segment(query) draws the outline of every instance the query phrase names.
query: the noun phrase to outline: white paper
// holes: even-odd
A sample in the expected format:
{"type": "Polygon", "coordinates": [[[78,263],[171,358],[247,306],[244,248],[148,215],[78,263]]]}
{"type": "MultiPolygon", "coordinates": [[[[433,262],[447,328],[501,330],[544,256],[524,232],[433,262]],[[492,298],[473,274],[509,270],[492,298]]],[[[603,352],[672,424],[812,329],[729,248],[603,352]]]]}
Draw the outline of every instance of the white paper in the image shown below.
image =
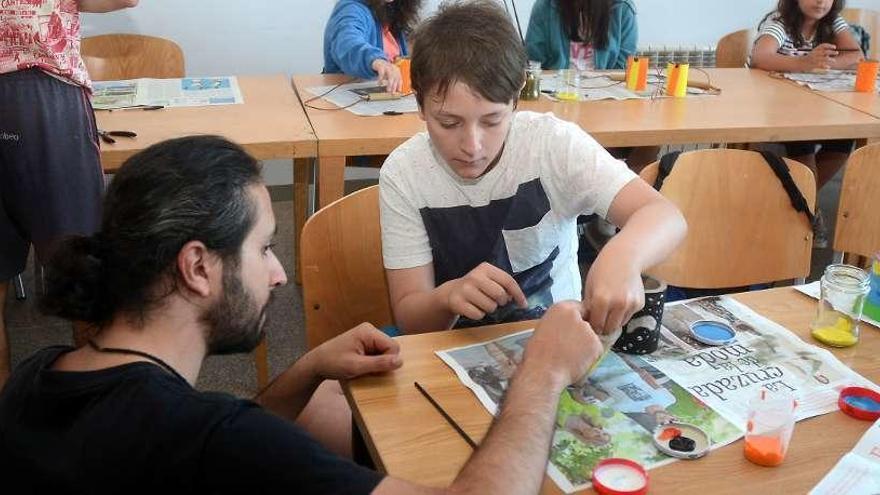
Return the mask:
{"type": "MultiPolygon", "coordinates": [[[[820,298],[820,281],[816,281],[808,284],[794,286],[794,289],[817,300],[820,298]]],[[[877,321],[863,314],[861,320],[862,322],[866,322],[873,326],[876,329],[880,329],[880,322],[877,321]]]]}
{"type": "MultiPolygon", "coordinates": [[[[349,112],[362,116],[377,116],[382,115],[386,112],[392,112],[409,113],[418,111],[418,106],[414,95],[410,94],[399,99],[392,100],[368,101],[350,90],[354,89],[374,87],[379,83],[374,80],[340,85],[330,85],[305,88],[305,90],[313,95],[349,112]]],[[[333,106],[327,106],[328,110],[337,110],[333,106]]],[[[314,105],[314,101],[309,104],[314,105]]]]}
{"type": "MultiPolygon", "coordinates": [[[[645,91],[637,92],[627,89],[624,81],[614,81],[604,72],[585,71],[580,74],[580,88],[579,95],[581,101],[595,101],[607,99],[619,100],[636,99],[665,98],[663,85],[666,79],[662,76],[657,74],[649,74],[647,78],[648,87],[645,91]]],[[[562,83],[560,72],[546,73],[541,76],[540,87],[543,94],[548,98],[555,99],[552,95],[562,83]]],[[[690,96],[707,95],[712,94],[698,88],[688,87],[686,92],[690,96]]]]}
{"type": "Polygon", "coordinates": [[[114,81],[93,81],[92,105],[97,110],[102,110],[144,106],[181,107],[240,104],[244,102],[237,79],[233,76],[172,79],[152,79],[148,78],[114,81]]]}
{"type": "Polygon", "coordinates": [[[844,455],[834,467],[809,494],[813,495],[851,495],[874,494],[880,493],[880,420],[877,420],[862,437],[852,451],[844,455]]]}
{"type": "Polygon", "coordinates": [[[854,71],[850,70],[831,70],[821,73],[782,73],[783,77],[814,90],[828,92],[854,92],[856,75],[854,71]]]}

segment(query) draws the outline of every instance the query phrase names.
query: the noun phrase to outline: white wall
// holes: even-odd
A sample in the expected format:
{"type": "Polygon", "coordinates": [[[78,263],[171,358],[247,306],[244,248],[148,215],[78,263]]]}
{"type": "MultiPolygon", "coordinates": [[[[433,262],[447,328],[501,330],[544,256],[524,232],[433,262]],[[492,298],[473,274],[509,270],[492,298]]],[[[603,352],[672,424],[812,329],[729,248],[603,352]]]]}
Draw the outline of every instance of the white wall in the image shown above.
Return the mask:
{"type": "MultiPolygon", "coordinates": [[[[333,6],[334,0],[140,0],[140,5],[134,9],[108,14],[86,14],[83,18],[83,36],[115,32],[149,34],[173,39],[181,45],[185,53],[188,74],[195,76],[232,74],[291,73],[317,73],[322,69],[322,40],[323,26],[333,6]]],[[[639,15],[640,44],[688,44],[711,45],[728,32],[756,25],[760,18],[776,4],[776,0],[635,0],[639,15]]],[[[524,33],[533,0],[517,0],[517,6],[524,33]]],[[[848,6],[880,10],[880,0],[849,0],[848,6]]],[[[425,0],[427,12],[433,11],[440,0],[425,0]]]]}

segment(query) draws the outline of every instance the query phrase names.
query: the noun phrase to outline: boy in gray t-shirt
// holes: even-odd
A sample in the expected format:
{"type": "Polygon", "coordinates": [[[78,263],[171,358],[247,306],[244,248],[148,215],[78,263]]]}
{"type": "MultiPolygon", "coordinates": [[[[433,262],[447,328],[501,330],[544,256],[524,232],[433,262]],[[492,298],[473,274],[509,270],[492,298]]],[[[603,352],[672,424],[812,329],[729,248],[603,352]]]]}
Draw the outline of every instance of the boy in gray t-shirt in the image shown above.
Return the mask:
{"type": "Polygon", "coordinates": [[[548,114],[514,111],[525,76],[526,54],[514,28],[507,19],[487,20],[472,32],[463,32],[461,27],[475,24],[455,17],[468,10],[451,8],[416,31],[411,67],[413,85],[427,132],[414,136],[391,154],[380,172],[383,253],[396,325],[407,334],[460,326],[533,318],[560,300],[584,300],[584,317],[599,332],[611,332],[643,306],[642,271],[664,259],[684,237],[686,224],[677,209],[613,157],[580,128],[548,114]],[[583,286],[577,263],[576,216],[597,213],[623,228],[598,255],[583,286]]]}

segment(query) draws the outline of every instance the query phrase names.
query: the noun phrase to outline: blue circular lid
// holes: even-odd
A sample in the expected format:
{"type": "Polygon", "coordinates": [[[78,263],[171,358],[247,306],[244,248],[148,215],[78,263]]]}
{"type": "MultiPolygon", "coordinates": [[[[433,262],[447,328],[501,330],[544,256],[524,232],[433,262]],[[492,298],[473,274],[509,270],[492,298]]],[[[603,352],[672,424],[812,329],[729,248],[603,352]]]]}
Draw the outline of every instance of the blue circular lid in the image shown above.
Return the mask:
{"type": "Polygon", "coordinates": [[[708,320],[701,320],[691,323],[690,328],[691,335],[697,340],[705,344],[715,346],[728,344],[736,340],[736,333],[730,326],[725,323],[708,320]]]}

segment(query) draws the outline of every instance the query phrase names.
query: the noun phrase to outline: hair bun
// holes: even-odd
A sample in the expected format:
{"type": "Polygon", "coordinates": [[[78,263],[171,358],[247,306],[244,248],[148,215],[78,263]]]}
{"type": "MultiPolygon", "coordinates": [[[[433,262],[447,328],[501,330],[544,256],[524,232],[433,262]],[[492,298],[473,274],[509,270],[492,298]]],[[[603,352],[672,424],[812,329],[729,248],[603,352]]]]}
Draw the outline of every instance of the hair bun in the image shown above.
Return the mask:
{"type": "Polygon", "coordinates": [[[103,252],[105,252],[104,239],[100,233],[93,236],[74,236],[66,239],[58,244],[46,268],[46,290],[40,304],[42,311],[49,314],[73,320],[81,320],[96,323],[106,321],[111,315],[105,313],[112,306],[108,300],[111,296],[105,285],[103,252]]]}

